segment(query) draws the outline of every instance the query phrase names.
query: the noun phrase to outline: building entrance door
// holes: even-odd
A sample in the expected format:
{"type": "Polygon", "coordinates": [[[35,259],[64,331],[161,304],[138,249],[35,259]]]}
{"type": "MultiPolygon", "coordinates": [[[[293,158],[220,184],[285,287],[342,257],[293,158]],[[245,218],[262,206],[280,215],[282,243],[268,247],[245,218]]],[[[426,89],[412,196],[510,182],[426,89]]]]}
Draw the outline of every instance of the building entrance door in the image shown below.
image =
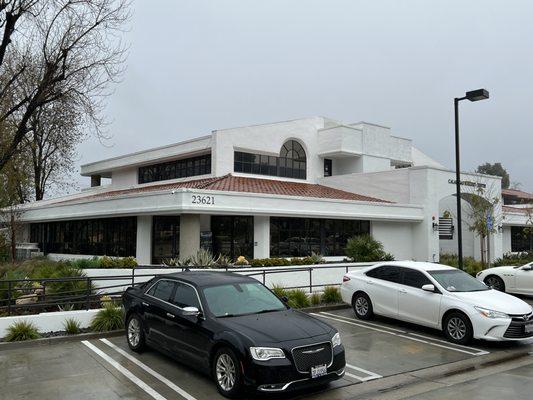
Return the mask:
{"type": "Polygon", "coordinates": [[[179,258],[179,242],[180,220],[180,216],[153,216],[152,253],[152,264],[161,264],[170,259],[175,258],[179,258]]]}

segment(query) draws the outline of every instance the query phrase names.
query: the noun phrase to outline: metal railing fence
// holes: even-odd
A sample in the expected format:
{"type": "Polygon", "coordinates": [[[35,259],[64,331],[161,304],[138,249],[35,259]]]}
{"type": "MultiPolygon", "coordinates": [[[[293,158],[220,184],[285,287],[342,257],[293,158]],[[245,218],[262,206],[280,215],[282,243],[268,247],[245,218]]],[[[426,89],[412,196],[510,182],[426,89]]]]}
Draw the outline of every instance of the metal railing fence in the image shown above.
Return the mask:
{"type": "MultiPolygon", "coordinates": [[[[163,268],[154,266],[139,266],[132,269],[130,275],[83,276],[54,278],[32,278],[0,280],[0,315],[12,315],[29,314],[50,311],[73,310],[88,310],[92,308],[99,308],[103,303],[117,300],[127,287],[145,282],[162,273],[151,273],[147,271],[163,268]]],[[[357,264],[342,264],[280,267],[246,268],[220,268],[216,269],[200,268],[189,268],[194,271],[199,270],[226,272],[233,272],[254,278],[268,286],[267,278],[277,275],[286,274],[302,274],[294,280],[302,284],[282,286],[286,289],[305,289],[311,293],[316,289],[328,286],[338,286],[342,282],[336,281],[325,281],[314,276],[317,271],[340,270],[344,273],[354,269],[372,265],[372,263],[359,263],[357,264]]],[[[190,269],[186,267],[173,267],[168,269],[183,271],[190,269]]]]}

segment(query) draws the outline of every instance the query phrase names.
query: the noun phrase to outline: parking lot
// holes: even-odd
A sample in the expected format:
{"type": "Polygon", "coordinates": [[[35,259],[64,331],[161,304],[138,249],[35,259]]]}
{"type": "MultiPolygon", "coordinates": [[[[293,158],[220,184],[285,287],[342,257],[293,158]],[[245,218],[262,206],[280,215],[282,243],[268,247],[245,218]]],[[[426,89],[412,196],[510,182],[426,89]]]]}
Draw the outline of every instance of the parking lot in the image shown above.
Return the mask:
{"type": "MultiPolygon", "coordinates": [[[[123,336],[83,341],[75,341],[61,344],[0,350],[0,399],[81,399],[181,399],[196,400],[222,398],[209,378],[198,373],[153,350],[141,354],[131,353],[123,336]]],[[[331,398],[334,389],[377,380],[382,378],[472,358],[482,357],[492,353],[505,351],[522,346],[533,349],[533,345],[515,343],[495,344],[476,342],[471,346],[459,346],[448,343],[435,331],[381,318],[368,322],[354,319],[351,309],[313,313],[316,317],[328,322],[339,330],[346,350],[347,367],[345,377],[329,385],[327,393],[321,394],[324,388],[316,390],[314,398],[331,398]]],[[[302,396],[302,393],[296,393],[286,398],[302,396]]]]}

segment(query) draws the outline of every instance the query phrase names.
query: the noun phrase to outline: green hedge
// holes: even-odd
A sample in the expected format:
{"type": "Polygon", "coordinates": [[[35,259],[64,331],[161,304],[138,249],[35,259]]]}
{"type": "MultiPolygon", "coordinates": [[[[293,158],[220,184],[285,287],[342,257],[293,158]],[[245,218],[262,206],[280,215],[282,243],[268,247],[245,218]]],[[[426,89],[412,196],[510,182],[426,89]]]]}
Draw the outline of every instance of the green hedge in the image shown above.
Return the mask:
{"type": "MultiPolygon", "coordinates": [[[[473,276],[476,276],[477,273],[484,269],[484,267],[481,261],[477,261],[471,257],[463,257],[463,263],[464,271],[468,273],[473,276]]],[[[458,268],[458,256],[454,254],[441,254],[439,263],[444,265],[448,265],[453,267],[458,268]]]]}

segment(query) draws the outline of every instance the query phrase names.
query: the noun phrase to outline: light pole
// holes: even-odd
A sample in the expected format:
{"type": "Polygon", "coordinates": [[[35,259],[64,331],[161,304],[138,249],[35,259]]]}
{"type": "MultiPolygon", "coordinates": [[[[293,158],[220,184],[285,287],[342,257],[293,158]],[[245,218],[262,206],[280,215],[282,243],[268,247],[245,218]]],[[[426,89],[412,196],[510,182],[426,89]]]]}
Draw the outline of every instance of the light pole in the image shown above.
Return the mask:
{"type": "Polygon", "coordinates": [[[466,92],[464,97],[454,99],[455,127],[455,147],[456,169],[456,183],[457,217],[457,227],[458,249],[458,265],[459,269],[463,270],[462,227],[461,204],[461,192],[460,169],[460,156],[459,133],[459,102],[463,100],[467,99],[473,102],[475,101],[484,100],[489,98],[489,92],[484,89],[478,89],[472,91],[466,92]]]}

